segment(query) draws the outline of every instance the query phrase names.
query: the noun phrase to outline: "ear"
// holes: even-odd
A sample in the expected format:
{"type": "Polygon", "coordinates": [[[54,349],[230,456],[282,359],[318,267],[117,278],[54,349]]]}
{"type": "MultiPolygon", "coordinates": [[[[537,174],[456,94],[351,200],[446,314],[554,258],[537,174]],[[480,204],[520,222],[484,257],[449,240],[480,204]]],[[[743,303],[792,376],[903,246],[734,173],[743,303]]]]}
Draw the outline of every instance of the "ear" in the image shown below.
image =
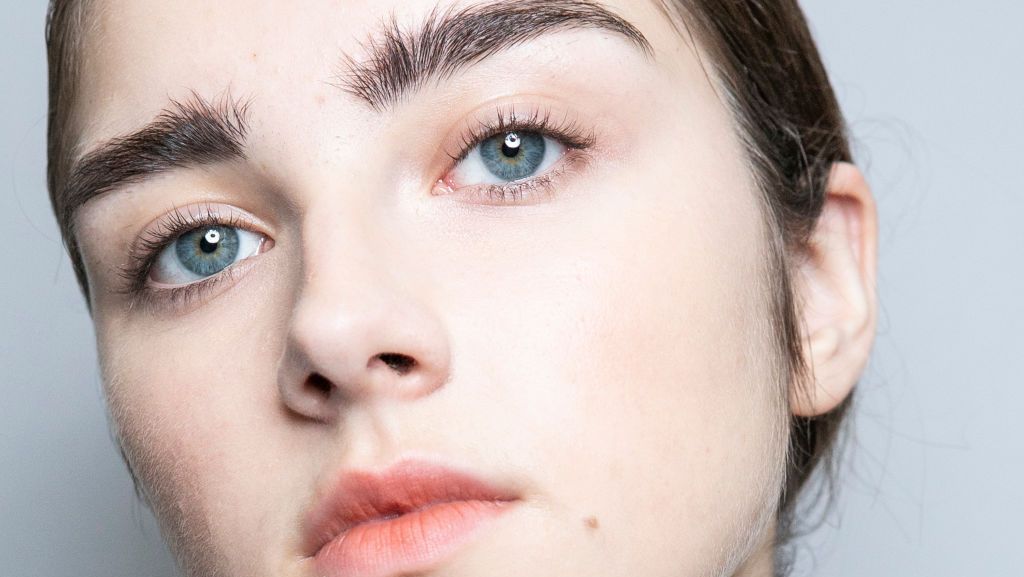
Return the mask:
{"type": "Polygon", "coordinates": [[[877,259],[877,214],[873,195],[862,174],[854,165],[844,162],[833,165],[828,181],[823,211],[810,238],[808,249],[797,265],[795,284],[803,330],[803,353],[809,368],[808,380],[789,391],[792,414],[808,417],[825,414],[833,409],[848,396],[865,368],[874,340],[877,317],[876,281],[877,259]]]}

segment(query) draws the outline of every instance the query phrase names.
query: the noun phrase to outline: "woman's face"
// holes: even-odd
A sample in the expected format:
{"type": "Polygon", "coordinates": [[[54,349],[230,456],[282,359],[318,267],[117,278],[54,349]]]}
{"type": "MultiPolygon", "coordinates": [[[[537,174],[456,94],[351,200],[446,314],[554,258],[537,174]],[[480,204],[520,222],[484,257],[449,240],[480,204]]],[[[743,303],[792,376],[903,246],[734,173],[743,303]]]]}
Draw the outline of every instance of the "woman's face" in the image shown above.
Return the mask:
{"type": "MultiPolygon", "coordinates": [[[[751,574],[770,567],[770,528],[783,472],[787,408],[779,380],[767,299],[764,231],[758,197],[730,118],[693,49],[653,2],[604,2],[650,42],[651,52],[594,5],[568,1],[486,4],[461,20],[439,10],[431,22],[456,29],[455,41],[421,52],[405,69],[371,54],[385,49],[392,13],[405,41],[425,49],[444,35],[416,36],[435,9],[435,0],[266,2],[227,1],[96,2],[88,17],[78,115],[82,152],[132,146],[98,172],[130,177],[80,206],[75,221],[87,270],[105,386],[120,438],[180,563],[193,575],[270,576],[429,574],[452,576],[704,576],[734,570],[744,560],[751,574]],[[489,514],[405,525],[404,548],[343,556],[338,519],[319,525],[326,499],[380,489],[359,480],[403,463],[440,465],[470,474],[505,495],[489,514]],[[132,139],[110,142],[151,124],[164,111],[183,113],[132,139]],[[458,39],[459,25],[486,44],[477,54],[458,39]],[[203,118],[230,110],[229,123],[203,118]],[[164,134],[190,123],[191,133],[164,134]]],[[[394,545],[378,532],[364,540],[394,545]]]]}

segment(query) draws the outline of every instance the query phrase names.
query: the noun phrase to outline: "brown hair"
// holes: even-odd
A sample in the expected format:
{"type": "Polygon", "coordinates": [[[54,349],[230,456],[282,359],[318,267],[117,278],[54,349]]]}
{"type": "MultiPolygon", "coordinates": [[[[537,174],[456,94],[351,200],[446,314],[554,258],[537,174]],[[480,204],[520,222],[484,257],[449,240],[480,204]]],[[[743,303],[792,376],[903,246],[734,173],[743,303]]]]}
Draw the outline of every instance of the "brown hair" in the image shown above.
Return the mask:
{"type": "Polygon", "coordinates": [[[62,194],[74,160],[76,128],[73,115],[77,98],[81,51],[81,42],[84,30],[84,16],[89,0],[50,0],[45,29],[48,69],[47,184],[50,198],[64,242],[70,256],[79,286],[88,300],[89,289],[83,264],[72,227],[72,220],[63,208],[62,194]]]}
{"type": "MultiPolygon", "coordinates": [[[[732,111],[738,133],[746,149],[761,196],[769,238],[769,263],[776,346],[783,354],[783,395],[791,389],[806,395],[811,376],[802,352],[799,306],[793,290],[792,263],[802,255],[824,203],[826,182],[833,163],[851,159],[844,121],[825,70],[797,0],[659,0],[664,13],[687,35],[697,38],[709,58],[706,68],[719,94],[732,111]]],[[[77,85],[79,52],[85,0],[51,0],[46,29],[49,69],[48,180],[50,196],[82,290],[89,292],[68,216],[61,211],[60,195],[70,167],[75,131],[73,113],[77,85]]],[[[786,482],[779,503],[776,543],[781,546],[801,531],[794,524],[797,498],[814,472],[821,472],[823,482],[814,496],[832,499],[839,434],[853,399],[850,395],[836,409],[815,418],[790,416],[786,482]]],[[[788,564],[777,548],[776,571],[786,573],[788,564]]]]}
{"type": "MultiPolygon", "coordinates": [[[[688,34],[696,36],[709,56],[710,74],[719,93],[731,109],[760,190],[769,234],[769,254],[777,345],[785,357],[785,396],[791,389],[808,396],[814,379],[803,356],[799,306],[793,288],[793,263],[805,254],[809,239],[824,205],[828,176],[834,163],[852,159],[845,123],[830,82],[804,16],[796,0],[751,1],[747,0],[663,0],[662,9],[688,34]]],[[[808,518],[803,527],[796,526],[797,497],[817,470],[823,481],[807,504],[811,506],[824,497],[827,512],[835,495],[836,470],[839,460],[840,436],[854,398],[850,394],[832,411],[816,417],[790,416],[786,482],[778,506],[777,545],[785,544],[795,536],[819,525],[808,518]]],[[[791,560],[777,548],[776,571],[785,575],[791,560]]]]}

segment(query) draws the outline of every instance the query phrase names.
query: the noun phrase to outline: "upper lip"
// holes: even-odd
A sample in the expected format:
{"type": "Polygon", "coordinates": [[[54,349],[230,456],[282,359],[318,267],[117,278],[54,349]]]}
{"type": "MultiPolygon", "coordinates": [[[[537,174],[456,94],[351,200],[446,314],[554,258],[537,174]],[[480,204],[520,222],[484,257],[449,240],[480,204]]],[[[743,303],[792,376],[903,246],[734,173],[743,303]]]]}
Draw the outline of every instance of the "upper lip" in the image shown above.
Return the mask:
{"type": "Polygon", "coordinates": [[[520,498],[513,491],[482,480],[469,473],[428,461],[405,459],[380,472],[361,470],[345,470],[327,493],[311,510],[306,519],[306,546],[310,556],[314,555],[325,545],[358,524],[376,519],[387,519],[440,503],[463,501],[514,501],[520,498]]]}

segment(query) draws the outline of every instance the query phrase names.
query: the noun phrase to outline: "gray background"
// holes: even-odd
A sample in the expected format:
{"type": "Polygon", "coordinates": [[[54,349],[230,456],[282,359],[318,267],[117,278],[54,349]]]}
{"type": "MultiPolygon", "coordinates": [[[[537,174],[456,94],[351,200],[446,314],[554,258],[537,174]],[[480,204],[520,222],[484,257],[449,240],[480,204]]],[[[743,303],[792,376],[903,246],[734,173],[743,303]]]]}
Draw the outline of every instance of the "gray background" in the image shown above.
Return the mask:
{"type": "MultiPolygon", "coordinates": [[[[1018,544],[1024,507],[1018,488],[1024,480],[1024,421],[1018,417],[1024,404],[1024,260],[1024,196],[1019,183],[1024,149],[1024,35],[1020,27],[1024,6],[1018,0],[962,2],[938,0],[813,0],[804,3],[852,128],[859,159],[876,191],[881,211],[880,332],[872,363],[858,393],[860,404],[837,512],[821,530],[804,540],[799,573],[825,576],[1024,575],[1024,547],[1018,544]]],[[[97,372],[91,327],[47,204],[44,181],[46,87],[42,0],[4,0],[0,37],[0,369],[0,576],[171,577],[175,572],[148,511],[138,505],[107,428],[97,372]]]]}

